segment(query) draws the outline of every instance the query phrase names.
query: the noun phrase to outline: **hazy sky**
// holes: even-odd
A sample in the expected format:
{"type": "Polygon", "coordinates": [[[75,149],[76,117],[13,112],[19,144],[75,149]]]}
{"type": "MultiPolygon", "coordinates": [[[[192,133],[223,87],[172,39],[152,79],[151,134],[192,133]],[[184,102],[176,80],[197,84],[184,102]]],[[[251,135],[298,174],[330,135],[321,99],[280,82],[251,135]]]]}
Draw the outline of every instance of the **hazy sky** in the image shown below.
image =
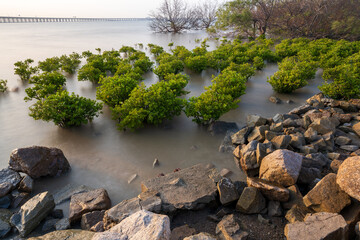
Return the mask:
{"type": "MultiPolygon", "coordinates": [[[[0,0],[0,16],[20,16],[65,17],[122,17],[147,17],[151,10],[156,10],[163,0],[0,0]]],[[[226,0],[220,0],[217,2],[223,2],[226,0]]],[[[188,1],[190,2],[197,2],[199,1],[188,1]]]]}

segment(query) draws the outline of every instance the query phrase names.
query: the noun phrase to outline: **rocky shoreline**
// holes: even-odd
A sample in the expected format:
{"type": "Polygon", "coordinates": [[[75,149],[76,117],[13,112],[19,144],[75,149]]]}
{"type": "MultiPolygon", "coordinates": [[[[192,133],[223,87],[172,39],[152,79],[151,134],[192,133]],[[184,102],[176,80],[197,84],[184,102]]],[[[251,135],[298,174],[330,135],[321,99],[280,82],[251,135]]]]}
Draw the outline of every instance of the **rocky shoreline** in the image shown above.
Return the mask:
{"type": "Polygon", "coordinates": [[[278,114],[270,119],[255,115],[248,116],[247,125],[238,131],[234,131],[234,124],[227,124],[233,132],[229,131],[220,149],[233,150],[235,163],[247,176],[246,182],[233,182],[227,176],[229,171],[219,171],[211,164],[200,164],[141,182],[141,193],[136,197],[112,204],[106,189],[94,189],[84,186],[66,186],[53,195],[48,192],[31,195],[35,178],[60,176],[70,170],[70,164],[60,149],[36,146],[16,149],[10,155],[9,167],[0,171],[0,238],[18,234],[14,239],[20,239],[35,235],[31,240],[84,239],[102,240],[113,239],[182,239],[190,240],[201,239],[317,239],[359,239],[360,210],[360,98],[347,101],[339,101],[327,98],[320,93],[311,98],[303,105],[294,109],[287,114],[278,114]],[[69,205],[69,217],[65,217],[58,205],[64,202],[69,205]]]}

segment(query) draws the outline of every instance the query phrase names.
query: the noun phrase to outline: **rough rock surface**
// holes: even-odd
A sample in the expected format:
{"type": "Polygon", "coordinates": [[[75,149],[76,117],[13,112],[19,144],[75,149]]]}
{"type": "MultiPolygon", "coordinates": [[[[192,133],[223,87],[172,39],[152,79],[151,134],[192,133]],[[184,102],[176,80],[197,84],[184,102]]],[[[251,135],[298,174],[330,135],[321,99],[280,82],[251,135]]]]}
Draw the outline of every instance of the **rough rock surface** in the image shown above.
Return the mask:
{"type": "Polygon", "coordinates": [[[24,237],[26,236],[39,225],[39,223],[54,209],[55,205],[52,195],[48,192],[44,192],[35,196],[25,203],[20,209],[18,213],[14,214],[11,218],[11,224],[17,228],[21,236],[24,237]]]}
{"type": "Polygon", "coordinates": [[[289,198],[289,190],[279,185],[256,178],[251,178],[247,177],[247,183],[249,187],[254,187],[260,190],[261,192],[267,199],[275,201],[287,202],[289,198]]]}
{"type": "Polygon", "coordinates": [[[320,182],[318,182],[314,188],[304,196],[303,201],[306,206],[312,209],[317,212],[326,212],[339,213],[343,208],[351,203],[350,197],[342,190],[340,188],[336,183],[336,174],[330,173],[323,178],[320,182]]]}
{"type": "Polygon", "coordinates": [[[12,214],[12,212],[10,210],[6,209],[0,209],[0,238],[2,238],[4,237],[11,231],[10,218],[12,214]]]}
{"type": "Polygon", "coordinates": [[[107,192],[105,189],[97,189],[92,191],[76,194],[71,197],[69,213],[69,218],[70,222],[74,222],[81,219],[81,217],[83,214],[97,210],[106,210],[110,208],[111,206],[111,202],[107,192]]]}
{"type": "Polygon", "coordinates": [[[95,233],[89,231],[70,229],[72,230],[66,230],[54,231],[49,233],[42,236],[30,238],[27,240],[78,240],[91,239],[95,233]]]}
{"type": "Polygon", "coordinates": [[[340,165],[336,179],[336,182],[340,187],[345,192],[352,197],[360,201],[360,156],[356,156],[354,157],[350,157],[348,158],[340,165]]]}
{"type": "Polygon", "coordinates": [[[57,205],[62,203],[68,200],[70,200],[71,196],[75,195],[76,194],[90,191],[95,189],[85,186],[86,185],[74,186],[70,184],[66,185],[54,194],[54,200],[57,205]]]}
{"type": "Polygon", "coordinates": [[[12,190],[17,187],[21,180],[21,176],[16,172],[11,169],[7,168],[0,170],[0,197],[2,197],[6,195],[12,190]]]}
{"type": "Polygon", "coordinates": [[[166,212],[172,212],[178,209],[184,209],[193,210],[203,208],[208,203],[215,200],[217,192],[216,182],[220,180],[221,177],[215,168],[207,168],[204,164],[199,164],[192,167],[168,174],[164,176],[151,179],[141,183],[142,192],[151,190],[154,191],[159,192],[162,203],[162,210],[166,212]]]}
{"type": "Polygon", "coordinates": [[[260,213],[266,206],[266,201],[259,190],[257,188],[251,187],[246,187],[242,193],[236,205],[236,210],[237,210],[243,213],[248,214],[260,213]]]}
{"type": "Polygon", "coordinates": [[[239,195],[235,187],[235,186],[230,179],[226,178],[223,178],[218,182],[217,187],[219,192],[221,204],[226,205],[238,200],[239,199],[239,195]]]}
{"type": "Polygon", "coordinates": [[[24,176],[19,185],[18,189],[23,192],[26,192],[31,193],[33,189],[33,182],[34,182],[32,178],[30,176],[26,175],[27,176],[24,176]]]}
{"type": "Polygon", "coordinates": [[[82,214],[81,223],[81,228],[84,230],[89,230],[95,225],[99,222],[102,221],[105,213],[105,210],[101,210],[103,211],[94,211],[87,213],[83,215],[82,214]]]}
{"type": "Polygon", "coordinates": [[[344,219],[341,215],[334,213],[327,213],[323,212],[321,213],[311,214],[306,216],[304,222],[297,222],[286,225],[285,230],[285,234],[288,240],[301,240],[305,239],[310,240],[343,240],[347,239],[347,225],[344,219]]]}
{"type": "Polygon", "coordinates": [[[263,158],[260,168],[260,173],[259,171],[260,178],[272,182],[274,182],[286,187],[295,184],[299,175],[301,169],[302,161],[303,156],[297,153],[287,150],[279,149],[270,154],[263,158]]]}
{"type": "Polygon", "coordinates": [[[219,239],[224,240],[246,239],[247,238],[249,234],[245,231],[242,230],[240,226],[235,219],[234,215],[232,214],[230,215],[226,215],[218,224],[216,228],[216,235],[217,235],[219,239]]]}
{"type": "Polygon", "coordinates": [[[101,233],[96,233],[92,239],[94,240],[111,239],[130,239],[137,240],[146,239],[169,240],[171,234],[169,217],[165,215],[156,214],[145,210],[141,210],[131,215],[112,228],[108,231],[101,233]],[[117,238],[106,238],[108,233],[114,233],[118,234],[117,238]]]}
{"type": "Polygon", "coordinates": [[[182,240],[217,240],[216,237],[215,237],[208,233],[201,232],[201,233],[187,237],[182,240]]]}
{"type": "Polygon", "coordinates": [[[66,172],[70,169],[70,166],[62,151],[57,148],[50,148],[39,146],[31,146],[33,147],[20,148],[13,150],[10,156],[9,166],[14,170],[19,172],[23,172],[35,179],[44,176],[58,176],[66,172]]]}

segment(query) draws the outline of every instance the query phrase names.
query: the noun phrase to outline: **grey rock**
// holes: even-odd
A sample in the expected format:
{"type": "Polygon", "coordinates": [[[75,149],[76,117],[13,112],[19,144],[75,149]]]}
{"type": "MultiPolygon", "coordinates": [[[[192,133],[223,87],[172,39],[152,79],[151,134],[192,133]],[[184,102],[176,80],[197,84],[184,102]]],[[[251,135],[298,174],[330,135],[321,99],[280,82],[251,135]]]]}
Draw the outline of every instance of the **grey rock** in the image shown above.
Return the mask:
{"type": "Polygon", "coordinates": [[[212,133],[211,134],[215,135],[222,134],[226,134],[227,131],[230,131],[237,132],[239,129],[236,123],[234,122],[214,121],[216,122],[211,123],[209,127],[208,126],[208,131],[212,133]]]}
{"type": "Polygon", "coordinates": [[[233,214],[224,217],[218,224],[216,228],[216,234],[219,240],[231,240],[236,239],[240,240],[242,239],[246,240],[249,234],[246,231],[242,230],[240,226],[236,220],[233,214]]]}
{"type": "Polygon", "coordinates": [[[99,222],[103,220],[105,214],[105,210],[101,210],[103,211],[95,211],[87,213],[83,215],[82,214],[81,221],[81,229],[85,230],[89,230],[95,225],[99,222]]]}
{"type": "Polygon", "coordinates": [[[8,194],[9,192],[17,187],[21,180],[21,176],[16,172],[11,169],[7,168],[0,170],[0,197],[2,197],[8,194]]]}
{"type": "Polygon", "coordinates": [[[277,104],[281,103],[281,99],[278,98],[274,96],[270,96],[269,99],[270,102],[277,104]]]}
{"type": "Polygon", "coordinates": [[[233,152],[235,150],[235,146],[232,143],[231,135],[232,137],[234,133],[233,131],[228,131],[225,136],[222,142],[219,147],[219,152],[225,152],[223,153],[229,152],[233,152]]]}
{"type": "Polygon", "coordinates": [[[321,171],[324,167],[328,167],[329,166],[331,162],[329,158],[328,158],[322,153],[313,153],[306,155],[303,159],[303,163],[301,164],[305,167],[310,168],[317,168],[321,171]]]}
{"type": "Polygon", "coordinates": [[[11,199],[10,195],[7,195],[3,197],[0,197],[0,208],[6,209],[10,207],[11,203],[11,199]]]}
{"type": "Polygon", "coordinates": [[[75,186],[71,184],[67,184],[69,185],[66,185],[54,194],[54,198],[55,202],[56,205],[60,204],[68,200],[70,200],[71,196],[80,193],[87,192],[93,190],[93,188],[85,186],[86,185],[75,186]]]}
{"type": "Polygon", "coordinates": [[[158,159],[156,158],[155,157],[153,164],[153,168],[154,168],[160,164],[158,159]]]}
{"type": "Polygon", "coordinates": [[[299,149],[306,144],[305,139],[303,136],[295,135],[296,134],[292,134],[290,135],[291,139],[290,142],[290,146],[294,147],[295,148],[299,149]]]}
{"type": "Polygon", "coordinates": [[[255,140],[258,141],[263,141],[265,138],[265,131],[270,129],[270,127],[266,125],[262,126],[258,126],[254,128],[252,132],[248,135],[248,141],[250,142],[255,140]]]}
{"type": "Polygon", "coordinates": [[[267,121],[266,118],[264,118],[258,115],[248,115],[247,118],[247,125],[251,127],[260,126],[265,125],[267,121]]]}
{"type": "Polygon", "coordinates": [[[317,131],[310,127],[309,127],[304,134],[304,136],[307,142],[310,143],[316,141],[320,139],[320,137],[317,132],[317,131]]]}
{"type": "Polygon", "coordinates": [[[348,229],[347,225],[344,219],[341,215],[335,213],[331,213],[321,212],[323,213],[310,214],[305,217],[304,222],[297,222],[285,225],[285,235],[288,240],[301,240],[305,239],[318,240],[341,240],[348,239],[347,231],[348,229]]]}
{"type": "Polygon", "coordinates": [[[336,129],[336,125],[332,120],[336,118],[321,117],[323,118],[315,119],[314,122],[311,124],[310,124],[309,128],[313,128],[319,134],[325,134],[331,132],[335,132],[336,129]]]}
{"type": "Polygon", "coordinates": [[[104,227],[104,223],[105,222],[101,221],[99,222],[90,229],[90,231],[97,232],[103,232],[105,231],[104,227]]]}
{"type": "Polygon", "coordinates": [[[356,145],[343,145],[339,147],[341,148],[339,149],[347,150],[345,151],[353,152],[359,149],[360,148],[356,145]]]}
{"type": "Polygon", "coordinates": [[[69,229],[71,230],[64,230],[54,231],[49,233],[42,236],[30,238],[27,240],[86,240],[84,239],[88,240],[92,239],[92,238],[95,233],[88,231],[73,229],[69,229]]]}
{"type": "Polygon", "coordinates": [[[276,114],[273,118],[273,120],[275,123],[279,123],[283,121],[284,119],[283,115],[281,114],[276,114]]]}
{"type": "Polygon", "coordinates": [[[322,136],[327,146],[327,151],[331,151],[330,152],[334,151],[335,143],[334,139],[334,135],[332,133],[329,133],[325,134],[322,136]]]}
{"type": "Polygon", "coordinates": [[[295,114],[300,115],[305,113],[309,111],[310,110],[314,109],[314,107],[308,104],[303,104],[305,105],[302,105],[296,108],[292,109],[289,113],[290,114],[295,114]]]}
{"type": "Polygon", "coordinates": [[[190,227],[186,224],[179,227],[174,228],[171,232],[171,240],[183,240],[183,239],[192,235],[196,234],[196,230],[194,228],[190,227]]]}
{"type": "Polygon", "coordinates": [[[50,214],[49,216],[53,218],[62,219],[64,217],[63,210],[61,209],[54,209],[50,214]]]}
{"type": "Polygon", "coordinates": [[[248,175],[252,175],[253,171],[256,176],[256,171],[259,167],[260,166],[258,161],[256,153],[257,147],[259,143],[259,142],[255,140],[250,142],[247,145],[241,149],[240,154],[240,165],[243,171],[248,175]]]}
{"type": "Polygon", "coordinates": [[[260,213],[266,206],[266,201],[259,190],[257,188],[251,187],[246,187],[242,193],[236,205],[236,210],[237,210],[243,213],[248,214],[260,213]]]}
{"type": "Polygon", "coordinates": [[[236,145],[247,144],[247,138],[249,134],[253,129],[252,127],[245,127],[243,128],[231,136],[231,139],[232,143],[236,145]]]}
{"type": "Polygon", "coordinates": [[[211,234],[203,232],[201,232],[201,233],[187,237],[182,240],[217,240],[215,236],[212,236],[211,234]]]}
{"type": "Polygon", "coordinates": [[[36,228],[39,224],[53,209],[55,205],[53,198],[51,194],[47,192],[42,193],[38,194],[25,203],[20,209],[19,212],[14,214],[11,218],[11,224],[17,228],[21,236],[23,237],[27,236],[30,232],[36,228]]]}
{"type": "Polygon", "coordinates": [[[315,153],[319,152],[318,151],[317,147],[316,149],[314,145],[310,144],[310,145],[303,146],[300,148],[300,152],[306,154],[310,154],[315,153]]]}
{"type": "Polygon", "coordinates": [[[275,123],[271,124],[270,129],[270,131],[278,132],[282,132],[283,130],[283,123],[281,122],[277,123],[275,123]]]}
{"type": "Polygon", "coordinates": [[[292,138],[288,135],[280,135],[282,136],[277,136],[272,139],[271,141],[275,148],[278,149],[285,149],[289,146],[291,139],[292,138]]]}
{"type": "Polygon", "coordinates": [[[11,169],[25,173],[34,179],[44,176],[59,176],[65,173],[70,170],[70,166],[62,151],[57,148],[50,148],[39,146],[34,146],[30,147],[24,148],[19,148],[12,151],[10,158],[9,165],[11,169]]]}
{"type": "Polygon", "coordinates": [[[12,212],[10,210],[6,209],[0,209],[0,238],[2,238],[4,237],[11,231],[10,218],[12,216],[12,212]]]}
{"type": "Polygon", "coordinates": [[[25,192],[19,192],[18,190],[14,190],[13,192],[12,190],[11,196],[12,200],[11,205],[12,208],[16,208],[23,205],[30,197],[30,194],[25,192]]]}
{"type": "Polygon", "coordinates": [[[139,194],[138,197],[140,201],[139,202],[141,209],[156,213],[160,213],[161,211],[162,203],[159,192],[153,191],[147,191],[139,194]]]}
{"type": "Polygon", "coordinates": [[[30,176],[26,175],[27,176],[24,176],[20,183],[18,188],[19,190],[19,191],[31,193],[33,189],[33,182],[34,182],[32,178],[30,176]]]}
{"type": "MultiPolygon", "coordinates": [[[[295,127],[299,127],[299,126],[296,121],[296,120],[293,120],[289,118],[283,121],[283,126],[284,128],[295,127]]],[[[303,121],[300,119],[296,119],[299,120],[303,121]]]]}
{"type": "Polygon", "coordinates": [[[219,192],[220,200],[221,204],[226,205],[236,201],[239,199],[239,195],[235,187],[235,186],[230,179],[226,178],[223,178],[218,182],[217,187],[219,192]]]}
{"type": "Polygon", "coordinates": [[[42,231],[45,232],[47,232],[51,230],[55,230],[55,227],[56,223],[60,220],[58,219],[49,219],[45,221],[42,227],[42,231]]]}
{"type": "Polygon", "coordinates": [[[289,190],[277,184],[256,178],[252,178],[248,177],[247,180],[247,186],[257,188],[261,192],[263,196],[270,200],[283,202],[287,202],[289,200],[290,194],[289,190]]]}
{"type": "Polygon", "coordinates": [[[312,183],[315,179],[320,178],[321,178],[321,173],[319,169],[317,168],[310,168],[302,167],[298,178],[297,182],[301,184],[308,184],[312,183]]]}
{"type": "Polygon", "coordinates": [[[216,180],[221,178],[218,172],[215,168],[206,168],[204,164],[199,164],[192,167],[168,174],[164,176],[143,181],[141,186],[142,192],[151,191],[159,192],[162,203],[162,209],[166,212],[172,212],[178,209],[184,209],[193,210],[203,208],[205,204],[215,200],[216,192],[217,194],[216,180]],[[179,185],[172,182],[180,178],[183,184],[179,185]]]}
{"type": "Polygon", "coordinates": [[[70,222],[68,218],[63,218],[59,220],[58,220],[56,224],[55,223],[55,228],[57,231],[61,230],[65,230],[70,228],[70,222]]]}

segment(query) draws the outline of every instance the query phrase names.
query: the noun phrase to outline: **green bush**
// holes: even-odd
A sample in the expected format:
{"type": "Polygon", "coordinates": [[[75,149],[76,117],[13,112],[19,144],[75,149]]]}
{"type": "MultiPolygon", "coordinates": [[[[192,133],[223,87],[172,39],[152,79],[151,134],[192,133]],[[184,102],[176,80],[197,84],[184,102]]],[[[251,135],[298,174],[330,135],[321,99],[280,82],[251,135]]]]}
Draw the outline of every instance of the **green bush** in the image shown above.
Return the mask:
{"type": "Polygon", "coordinates": [[[29,82],[30,83],[35,85],[34,87],[25,89],[27,96],[25,99],[27,101],[34,99],[40,100],[48,96],[48,95],[55,94],[57,91],[62,90],[65,85],[66,81],[66,79],[61,73],[57,72],[44,72],[40,74],[32,77],[29,82]]]}
{"type": "Polygon", "coordinates": [[[60,62],[61,70],[69,74],[74,74],[76,70],[79,66],[81,62],[81,55],[77,53],[74,52],[68,56],[66,55],[62,55],[60,58],[60,62]]]}
{"type": "Polygon", "coordinates": [[[134,88],[138,86],[138,80],[133,78],[132,78],[130,74],[125,74],[120,76],[108,77],[100,79],[99,84],[101,85],[97,89],[96,95],[98,99],[103,101],[103,102],[111,107],[115,107],[117,105],[121,105],[124,101],[128,99],[130,94],[134,88]]]}
{"type": "Polygon", "coordinates": [[[180,60],[174,60],[167,62],[166,63],[163,59],[164,63],[160,63],[158,67],[156,67],[153,71],[157,76],[158,74],[159,79],[164,79],[166,75],[172,74],[176,74],[182,71],[183,71],[184,67],[183,62],[180,60]]]}
{"type": "Polygon", "coordinates": [[[32,74],[34,74],[39,70],[35,67],[32,67],[29,65],[35,61],[31,59],[27,59],[23,61],[19,61],[14,64],[15,68],[14,67],[15,73],[15,74],[19,76],[22,81],[29,81],[30,78],[32,74]]]}
{"type": "Polygon", "coordinates": [[[50,95],[44,99],[38,100],[35,104],[30,107],[30,111],[29,115],[36,120],[52,121],[56,125],[62,127],[80,126],[82,124],[86,124],[93,119],[98,116],[102,108],[102,104],[96,102],[96,101],[82,97],[73,93],[71,95],[66,91],[59,91],[54,94],[50,95]]]}
{"type": "Polygon", "coordinates": [[[61,67],[60,58],[56,57],[51,57],[53,58],[48,58],[43,61],[39,61],[38,64],[38,68],[44,72],[49,72],[58,71],[60,68],[61,67]]]}
{"type": "Polygon", "coordinates": [[[269,78],[268,76],[268,81],[271,85],[274,91],[281,93],[290,93],[294,91],[307,85],[308,84],[307,80],[313,78],[314,78],[316,70],[316,65],[314,62],[300,61],[295,57],[291,57],[283,59],[279,66],[279,71],[269,78]]]}
{"type": "Polygon", "coordinates": [[[208,68],[207,59],[207,57],[205,56],[199,55],[201,56],[191,56],[187,58],[186,58],[184,62],[186,67],[189,69],[199,73],[204,70],[208,68]]]}
{"type": "Polygon", "coordinates": [[[4,80],[0,79],[0,92],[6,92],[7,90],[7,80],[4,80]]]}

